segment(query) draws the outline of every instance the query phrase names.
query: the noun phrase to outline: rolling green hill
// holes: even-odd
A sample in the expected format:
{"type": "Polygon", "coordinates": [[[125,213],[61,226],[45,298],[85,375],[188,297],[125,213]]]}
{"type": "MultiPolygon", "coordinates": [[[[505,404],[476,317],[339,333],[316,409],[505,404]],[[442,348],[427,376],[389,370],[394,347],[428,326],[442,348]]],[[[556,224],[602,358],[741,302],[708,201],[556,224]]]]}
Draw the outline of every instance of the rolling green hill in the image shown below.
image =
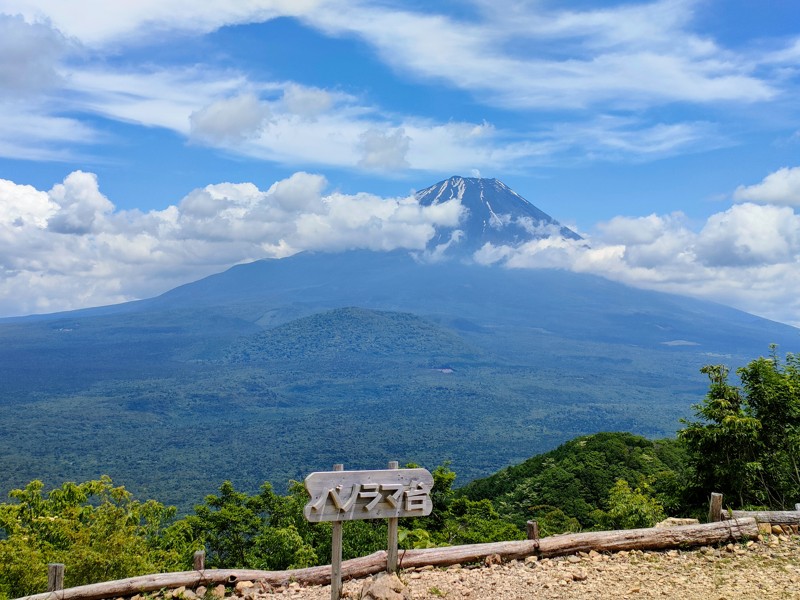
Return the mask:
{"type": "Polygon", "coordinates": [[[618,479],[624,479],[632,486],[649,485],[666,507],[677,502],[678,478],[684,471],[684,449],[673,439],[654,441],[628,433],[601,432],[571,440],[553,450],[530,458],[520,463],[503,469],[488,477],[474,480],[459,490],[459,494],[471,500],[489,499],[503,518],[523,529],[527,520],[536,518],[556,509],[577,520],[581,527],[588,529],[596,525],[594,511],[605,509],[610,490],[618,479]]]}

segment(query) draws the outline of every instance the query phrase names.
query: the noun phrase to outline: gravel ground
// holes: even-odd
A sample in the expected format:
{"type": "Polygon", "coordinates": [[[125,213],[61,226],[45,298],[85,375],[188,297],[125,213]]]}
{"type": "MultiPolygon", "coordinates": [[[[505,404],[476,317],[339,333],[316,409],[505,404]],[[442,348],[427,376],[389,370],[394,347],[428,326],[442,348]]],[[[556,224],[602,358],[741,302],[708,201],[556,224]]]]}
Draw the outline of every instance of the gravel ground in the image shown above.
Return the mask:
{"type": "MultiPolygon", "coordinates": [[[[475,567],[457,565],[444,569],[425,568],[398,573],[414,599],[540,599],[624,599],[677,598],[681,600],[788,599],[800,599],[800,536],[770,535],[754,541],[715,548],[708,547],[687,551],[644,552],[636,551],[607,554],[589,553],[551,559],[519,561],[475,567]]],[[[302,600],[329,600],[330,586],[301,587],[293,584],[288,588],[273,590],[272,593],[302,600]]],[[[344,596],[353,599],[359,598],[364,579],[345,582],[344,596]]]]}

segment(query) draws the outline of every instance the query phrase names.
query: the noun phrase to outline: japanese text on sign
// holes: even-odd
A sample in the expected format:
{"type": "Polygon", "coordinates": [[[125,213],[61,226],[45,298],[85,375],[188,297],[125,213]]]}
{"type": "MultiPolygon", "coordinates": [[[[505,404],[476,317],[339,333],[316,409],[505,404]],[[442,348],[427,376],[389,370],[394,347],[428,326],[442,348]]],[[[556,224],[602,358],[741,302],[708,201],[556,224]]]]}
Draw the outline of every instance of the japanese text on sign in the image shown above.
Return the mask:
{"type": "Polygon", "coordinates": [[[312,500],[303,508],[306,519],[313,522],[422,516],[430,514],[432,507],[430,492],[433,486],[433,476],[424,468],[366,471],[337,471],[312,473],[304,481],[312,500]]]}

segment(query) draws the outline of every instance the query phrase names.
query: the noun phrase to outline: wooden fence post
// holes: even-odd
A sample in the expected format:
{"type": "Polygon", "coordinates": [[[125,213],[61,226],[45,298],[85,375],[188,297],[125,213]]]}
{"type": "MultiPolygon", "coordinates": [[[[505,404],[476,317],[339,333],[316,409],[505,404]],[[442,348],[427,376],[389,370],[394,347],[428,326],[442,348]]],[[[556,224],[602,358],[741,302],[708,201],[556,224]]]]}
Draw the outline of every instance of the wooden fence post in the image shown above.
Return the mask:
{"type": "MultiPolygon", "coordinates": [[[[387,541],[387,572],[392,573],[397,572],[398,554],[398,518],[388,518],[387,541]]],[[[391,461],[387,464],[389,469],[398,469],[399,465],[398,461],[391,461]]]]}
{"type": "Polygon", "coordinates": [[[65,565],[60,563],[50,563],[48,566],[48,578],[47,591],[51,592],[63,590],[64,584],[65,565]]]}
{"type": "Polygon", "coordinates": [[[204,563],[205,559],[205,550],[199,550],[194,553],[193,558],[193,566],[194,570],[199,571],[203,571],[205,567],[204,563]]]}
{"type": "Polygon", "coordinates": [[[708,522],[718,522],[722,520],[722,503],[723,495],[720,493],[711,493],[710,506],[709,504],[708,522]]]}
{"type": "Polygon", "coordinates": [[[539,540],[539,530],[537,521],[527,521],[526,526],[527,540],[539,540]]]}
{"type": "MultiPolygon", "coordinates": [[[[334,521],[332,524],[332,538],[331,561],[331,600],[340,600],[342,589],[342,521],[334,521]]],[[[344,464],[335,464],[333,468],[336,471],[344,471],[344,464]]]]}

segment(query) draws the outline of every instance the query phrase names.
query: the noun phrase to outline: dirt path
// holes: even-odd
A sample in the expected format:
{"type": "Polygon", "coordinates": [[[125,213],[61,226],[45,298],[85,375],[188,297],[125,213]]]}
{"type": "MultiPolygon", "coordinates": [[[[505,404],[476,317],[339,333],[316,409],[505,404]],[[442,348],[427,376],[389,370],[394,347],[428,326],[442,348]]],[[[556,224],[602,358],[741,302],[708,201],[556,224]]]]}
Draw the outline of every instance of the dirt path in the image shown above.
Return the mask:
{"type": "MultiPolygon", "coordinates": [[[[592,553],[537,561],[516,561],[477,568],[454,566],[445,570],[429,568],[400,572],[401,580],[410,588],[413,599],[467,599],[471,600],[558,599],[582,600],[609,599],[617,600],[630,599],[731,600],[743,598],[762,599],[800,599],[800,536],[767,536],[761,540],[717,548],[706,547],[690,551],[643,552],[635,551],[608,555],[592,553]]],[[[330,600],[330,588],[326,586],[302,588],[294,584],[290,588],[272,591],[288,597],[306,600],[330,600]]],[[[345,582],[345,597],[358,599],[363,581],[345,582]]]]}

